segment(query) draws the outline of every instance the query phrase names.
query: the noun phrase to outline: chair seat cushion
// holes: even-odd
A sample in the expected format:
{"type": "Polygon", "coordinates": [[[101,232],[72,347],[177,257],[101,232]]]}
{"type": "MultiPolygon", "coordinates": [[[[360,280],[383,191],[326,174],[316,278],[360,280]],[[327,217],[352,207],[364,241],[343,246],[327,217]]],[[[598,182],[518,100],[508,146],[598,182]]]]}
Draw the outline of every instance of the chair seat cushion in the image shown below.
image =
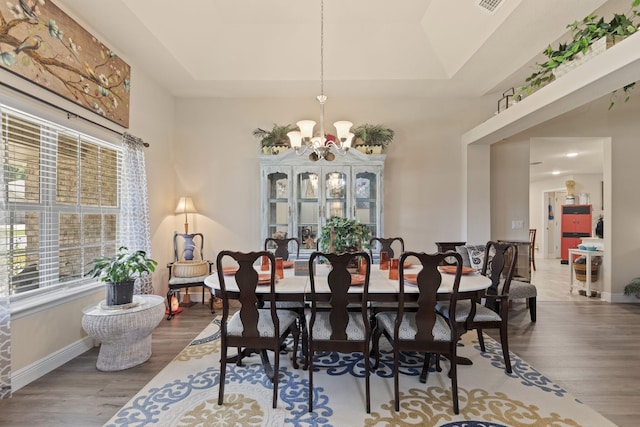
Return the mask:
{"type": "MultiPolygon", "coordinates": [[[[473,321],[477,322],[486,321],[484,322],[493,321],[501,321],[501,318],[499,314],[481,304],[476,304],[476,312],[473,321]]],[[[471,310],[471,301],[467,300],[458,300],[456,307],[456,322],[461,323],[466,322],[471,310]]],[[[449,310],[448,303],[439,303],[436,310],[448,318],[449,314],[449,310]]]]}
{"type": "Polygon", "coordinates": [[[210,275],[203,275],[205,276],[191,277],[174,277],[170,278],[168,282],[169,286],[183,285],[185,284],[204,285],[204,280],[210,275]]]}
{"type": "MultiPolygon", "coordinates": [[[[399,340],[411,340],[415,339],[417,333],[416,312],[405,312],[399,330],[399,340]]],[[[434,341],[451,342],[451,331],[446,321],[442,316],[436,315],[436,322],[432,330],[434,341]]],[[[396,312],[381,312],[376,315],[376,319],[377,325],[387,331],[392,340],[394,338],[394,327],[397,316],[396,312]]]]}
{"type": "Polygon", "coordinates": [[[509,288],[509,300],[517,299],[537,297],[537,290],[536,286],[530,283],[516,281],[512,281],[509,288]]]}
{"type": "MultiPolygon", "coordinates": [[[[348,314],[349,318],[346,330],[347,340],[352,341],[363,341],[366,339],[363,318],[361,312],[350,312],[348,314]]],[[[313,328],[313,340],[328,340],[331,338],[332,330],[329,318],[330,313],[327,311],[316,312],[315,322],[313,328]]],[[[306,314],[307,324],[310,325],[311,314],[306,314]]]]}
{"type": "MultiPolygon", "coordinates": [[[[271,315],[271,311],[264,309],[258,309],[258,331],[261,337],[274,337],[275,330],[271,315]]],[[[281,336],[292,324],[296,322],[297,316],[295,312],[287,310],[276,310],[279,321],[279,327],[278,336],[281,336]]],[[[240,316],[240,311],[237,311],[227,323],[227,334],[230,336],[242,336],[243,326],[240,316]]]]}

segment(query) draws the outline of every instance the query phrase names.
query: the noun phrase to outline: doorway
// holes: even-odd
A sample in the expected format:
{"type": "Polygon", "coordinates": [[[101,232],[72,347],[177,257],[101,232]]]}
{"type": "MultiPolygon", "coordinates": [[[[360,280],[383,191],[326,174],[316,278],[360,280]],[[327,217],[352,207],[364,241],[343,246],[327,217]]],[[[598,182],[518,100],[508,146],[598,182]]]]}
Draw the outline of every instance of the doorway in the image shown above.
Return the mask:
{"type": "Polygon", "coordinates": [[[602,206],[604,173],[604,149],[606,138],[530,138],[529,224],[530,228],[537,229],[536,245],[538,249],[535,255],[536,259],[541,258],[559,259],[561,243],[561,221],[562,205],[566,204],[566,180],[575,181],[574,196],[577,204],[580,195],[585,195],[592,206],[593,231],[598,217],[604,214],[602,206]],[[550,220],[550,212],[554,214],[550,220]]]}

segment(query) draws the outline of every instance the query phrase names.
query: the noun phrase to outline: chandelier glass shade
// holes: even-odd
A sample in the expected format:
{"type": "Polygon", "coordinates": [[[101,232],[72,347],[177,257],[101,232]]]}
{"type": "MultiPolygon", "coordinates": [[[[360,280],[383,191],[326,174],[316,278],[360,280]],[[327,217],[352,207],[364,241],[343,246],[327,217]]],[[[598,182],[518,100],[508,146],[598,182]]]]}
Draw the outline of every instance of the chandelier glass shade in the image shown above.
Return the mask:
{"type": "Polygon", "coordinates": [[[320,72],[321,94],[316,97],[320,107],[320,114],[319,133],[314,134],[314,130],[316,122],[312,120],[303,120],[296,123],[299,129],[298,131],[292,131],[287,134],[289,138],[291,146],[298,155],[303,155],[308,149],[313,150],[309,156],[310,160],[315,161],[322,159],[329,161],[335,160],[335,155],[332,150],[345,155],[351,146],[354,135],[350,131],[353,124],[348,121],[338,121],[333,124],[336,129],[336,137],[325,133],[324,122],[324,107],[327,97],[324,92],[324,0],[321,0],[320,63],[320,72]]]}

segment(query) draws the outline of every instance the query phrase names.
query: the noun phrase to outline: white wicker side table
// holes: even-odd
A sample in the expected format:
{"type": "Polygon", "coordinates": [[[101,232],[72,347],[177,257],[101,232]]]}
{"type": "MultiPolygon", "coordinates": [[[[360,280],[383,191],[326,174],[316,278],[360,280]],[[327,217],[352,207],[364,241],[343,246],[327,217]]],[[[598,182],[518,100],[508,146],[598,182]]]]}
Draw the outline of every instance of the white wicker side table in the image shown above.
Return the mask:
{"type": "Polygon", "coordinates": [[[82,325],[86,332],[101,342],[101,346],[96,366],[99,371],[113,371],[126,369],[141,364],[151,357],[151,333],[164,317],[165,309],[164,298],[156,295],[135,295],[132,303],[122,307],[108,307],[104,305],[104,301],[97,305],[83,310],[82,325]]]}

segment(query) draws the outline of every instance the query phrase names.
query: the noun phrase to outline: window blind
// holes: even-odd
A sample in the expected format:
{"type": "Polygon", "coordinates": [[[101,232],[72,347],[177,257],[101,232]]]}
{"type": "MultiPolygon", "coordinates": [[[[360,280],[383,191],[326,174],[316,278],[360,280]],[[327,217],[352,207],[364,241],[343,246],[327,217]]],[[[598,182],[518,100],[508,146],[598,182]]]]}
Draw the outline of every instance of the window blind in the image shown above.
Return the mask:
{"type": "Polygon", "coordinates": [[[2,123],[2,182],[7,210],[1,229],[0,250],[6,258],[9,271],[11,295],[36,293],[40,290],[63,285],[81,284],[90,279],[86,277],[92,258],[115,253],[116,247],[122,153],[121,148],[51,122],[18,111],[0,104],[2,123]]]}

